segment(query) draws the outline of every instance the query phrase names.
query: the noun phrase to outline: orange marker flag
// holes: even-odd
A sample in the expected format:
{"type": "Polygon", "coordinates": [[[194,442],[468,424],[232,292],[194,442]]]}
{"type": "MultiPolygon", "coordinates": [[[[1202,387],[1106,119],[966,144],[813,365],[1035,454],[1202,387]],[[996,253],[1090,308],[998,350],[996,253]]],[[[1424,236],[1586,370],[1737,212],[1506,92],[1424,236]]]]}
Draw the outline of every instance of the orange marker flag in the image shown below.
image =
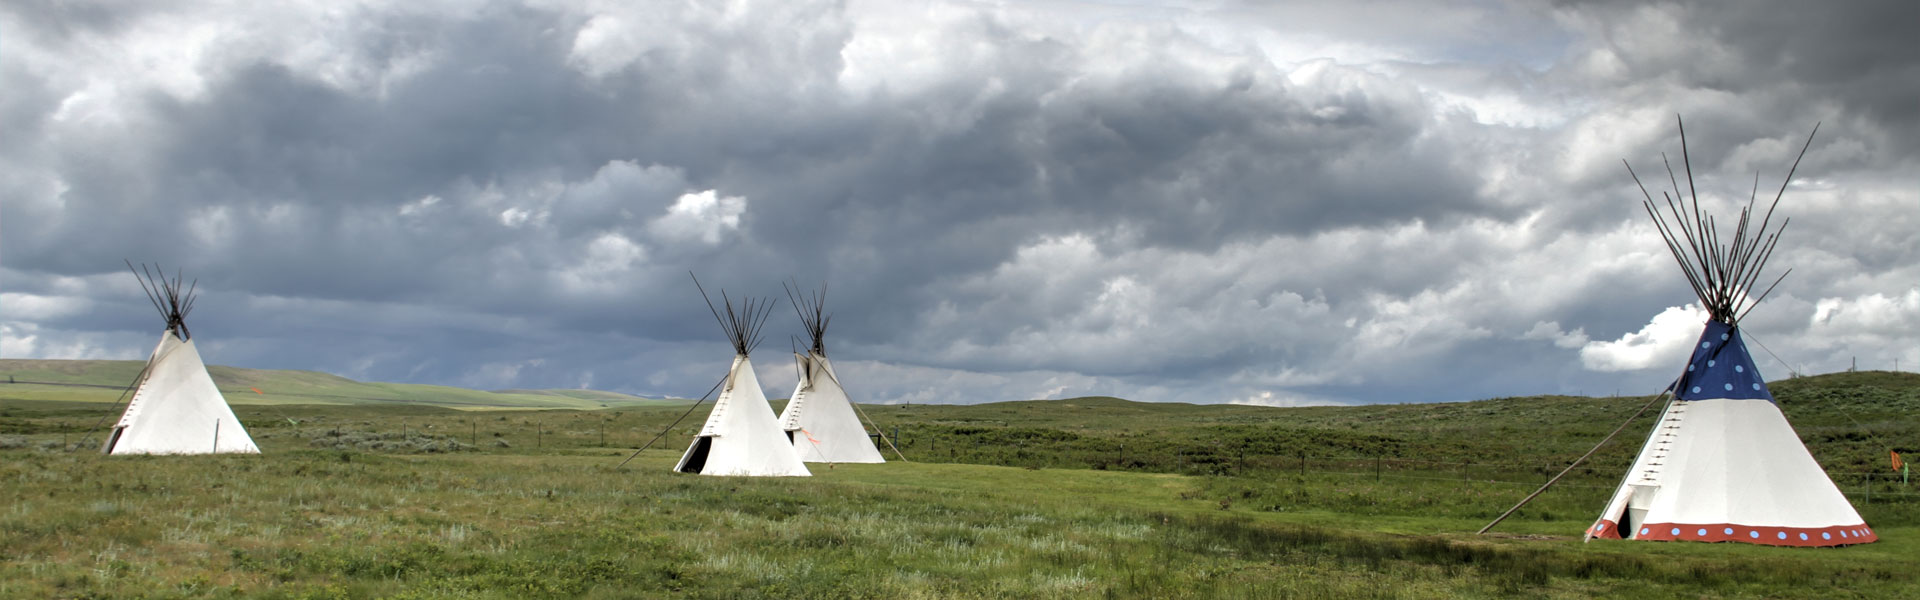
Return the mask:
{"type": "Polygon", "coordinates": [[[257,394],[264,395],[264,391],[263,393],[259,388],[255,387],[251,387],[249,388],[257,394]]]}
{"type": "Polygon", "coordinates": [[[1897,472],[1902,470],[1905,463],[1900,455],[1897,451],[1890,451],[1892,469],[1897,472]]]}

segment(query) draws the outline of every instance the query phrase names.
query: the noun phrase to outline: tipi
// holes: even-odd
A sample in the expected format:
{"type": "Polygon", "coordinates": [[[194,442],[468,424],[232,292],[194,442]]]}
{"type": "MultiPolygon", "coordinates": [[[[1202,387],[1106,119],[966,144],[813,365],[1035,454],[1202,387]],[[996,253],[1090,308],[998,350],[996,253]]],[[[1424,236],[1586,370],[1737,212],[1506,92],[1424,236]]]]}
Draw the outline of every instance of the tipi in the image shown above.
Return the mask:
{"type": "Polygon", "coordinates": [[[197,351],[184,320],[195,302],[194,285],[184,285],[179,275],[170,280],[147,270],[144,264],[133,273],[167,324],[159,343],[141,373],[123,415],[110,432],[102,449],[104,454],[192,454],[260,452],[215,385],[197,351]]]}
{"type": "Polygon", "coordinates": [[[809,472],[784,435],[757,380],[749,358],[750,351],[760,342],[759,332],[773,306],[772,299],[747,299],[738,312],[723,290],[724,316],[707,300],[708,305],[736,351],[731,369],[705,424],[676,466],[674,471],[719,476],[811,476],[809,472]]]}
{"type": "Polygon", "coordinates": [[[796,353],[799,381],[778,421],[803,461],[835,463],[881,463],[886,462],[863,427],[824,350],[824,332],[831,316],[823,311],[825,287],[811,298],[795,295],[792,289],[786,290],[812,342],[805,353],[796,353]]]}
{"type": "MultiPolygon", "coordinates": [[[[1730,242],[1722,243],[1713,219],[1701,210],[1689,165],[1685,167],[1692,199],[1682,194],[1668,164],[1675,191],[1659,206],[1641,184],[1645,207],[1710,317],[1685,369],[1669,389],[1673,396],[1615,494],[1585,537],[1723,542],[1728,541],[1781,546],[1836,546],[1877,541],[1875,535],[1811,455],[1776,404],[1743,343],[1739,322],[1773,287],[1754,297],[1749,294],[1788,220],[1768,232],[1773,211],[1786,187],[1785,182],[1757,228],[1752,227],[1753,197],[1739,215],[1730,242]]],[[[1683,162],[1687,159],[1682,127],[1683,162]]]]}

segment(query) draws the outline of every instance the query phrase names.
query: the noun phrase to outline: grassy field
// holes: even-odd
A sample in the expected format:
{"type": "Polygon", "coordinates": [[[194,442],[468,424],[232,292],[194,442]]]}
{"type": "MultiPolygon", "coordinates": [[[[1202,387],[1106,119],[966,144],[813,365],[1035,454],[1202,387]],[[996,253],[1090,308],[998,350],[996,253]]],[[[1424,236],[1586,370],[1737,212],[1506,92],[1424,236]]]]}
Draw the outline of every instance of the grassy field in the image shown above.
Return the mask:
{"type": "Polygon", "coordinates": [[[699,410],[623,469],[616,465],[685,410],[685,404],[588,410],[476,411],[412,404],[245,404],[235,408],[266,455],[208,457],[100,457],[85,436],[105,409],[93,388],[64,388],[67,397],[22,398],[0,390],[0,597],[536,598],[727,597],[849,598],[1146,597],[1160,598],[1705,597],[1919,597],[1920,499],[1886,472],[1886,449],[1915,443],[1920,375],[1855,372],[1778,382],[1773,388],[1803,437],[1881,536],[1881,543],[1833,549],[1579,540],[1652,422],[1647,416],[1604,453],[1487,537],[1471,534],[1630,415],[1645,399],[1537,397],[1463,403],[1304,409],[1143,404],[1102,398],[960,406],[867,407],[913,461],[816,467],[813,478],[768,480],[686,476],[667,472],[705,414],[699,410]]]}

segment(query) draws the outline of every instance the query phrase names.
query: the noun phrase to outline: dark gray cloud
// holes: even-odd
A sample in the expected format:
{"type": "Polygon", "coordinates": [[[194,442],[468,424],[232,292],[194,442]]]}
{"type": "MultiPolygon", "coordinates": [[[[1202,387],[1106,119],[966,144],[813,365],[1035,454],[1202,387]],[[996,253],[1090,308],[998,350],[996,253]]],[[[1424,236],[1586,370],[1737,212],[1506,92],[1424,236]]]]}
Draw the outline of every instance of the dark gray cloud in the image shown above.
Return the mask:
{"type": "MultiPolygon", "coordinates": [[[[1915,163],[1901,76],[1918,64],[1878,6],[1834,15],[1627,4],[1430,9],[1382,23],[1377,7],[1114,7],[763,3],[724,9],[669,2],[609,6],[499,2],[472,9],[263,7],[255,10],[33,3],[0,9],[0,26],[27,32],[24,49],[0,66],[0,125],[21,141],[0,150],[5,353],[38,356],[139,356],[151,343],[150,318],[120,259],[157,260],[191,270],[205,290],[195,329],[214,362],[481,387],[593,387],[654,394],[697,394],[727,354],[686,273],[732,295],[780,295],[779,281],[831,282],[835,355],[874,400],[975,401],[1092,393],[1161,400],[1262,402],[1435,400],[1646,385],[1661,369],[1618,369],[1664,350],[1635,336],[1688,292],[1641,218],[1620,158],[1654,169],[1661,151],[1677,152],[1670,117],[1686,113],[1696,170],[1714,198],[1742,198],[1756,168],[1775,186],[1812,121],[1826,122],[1791,197],[1794,282],[1765,322],[1807,368],[1831,367],[1842,353],[1904,351],[1873,327],[1920,329],[1910,203],[1898,174],[1915,163]]],[[[782,307],[760,368],[778,384],[790,316],[782,307]]]]}

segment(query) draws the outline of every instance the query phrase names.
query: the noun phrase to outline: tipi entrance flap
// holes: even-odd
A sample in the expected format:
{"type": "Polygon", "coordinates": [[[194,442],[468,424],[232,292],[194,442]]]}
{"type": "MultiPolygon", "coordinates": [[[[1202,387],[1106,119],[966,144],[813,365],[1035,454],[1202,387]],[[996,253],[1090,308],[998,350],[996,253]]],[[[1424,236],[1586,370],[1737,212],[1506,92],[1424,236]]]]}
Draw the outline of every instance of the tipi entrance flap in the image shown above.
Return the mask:
{"type": "Polygon", "coordinates": [[[694,442],[684,454],[676,466],[674,471],[689,473],[700,473],[705,466],[712,443],[712,438],[708,436],[696,437],[694,442]]]}
{"type": "Polygon", "coordinates": [[[1632,485],[1628,497],[1628,502],[1620,520],[1620,528],[1631,533],[1637,525],[1646,522],[1647,508],[1652,502],[1658,487],[1652,486],[1632,485]]]}

